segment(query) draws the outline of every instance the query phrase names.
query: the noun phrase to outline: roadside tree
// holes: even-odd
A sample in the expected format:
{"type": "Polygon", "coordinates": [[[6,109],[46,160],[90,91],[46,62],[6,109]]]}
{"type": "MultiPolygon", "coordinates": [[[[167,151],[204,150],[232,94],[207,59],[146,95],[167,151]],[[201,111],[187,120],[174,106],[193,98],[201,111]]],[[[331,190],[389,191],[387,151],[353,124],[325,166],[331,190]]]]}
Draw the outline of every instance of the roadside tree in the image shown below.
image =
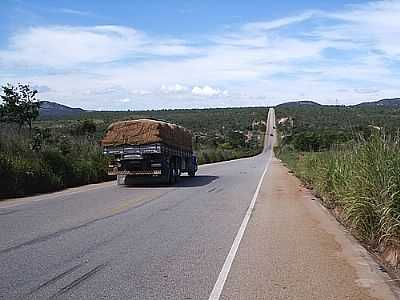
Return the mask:
{"type": "Polygon", "coordinates": [[[26,125],[28,126],[31,131],[32,127],[32,123],[39,115],[40,101],[36,98],[37,90],[31,89],[29,85],[19,84],[15,87],[10,84],[2,87],[3,91],[3,95],[0,96],[2,101],[0,105],[0,121],[10,123],[16,123],[21,128],[26,125]]]}

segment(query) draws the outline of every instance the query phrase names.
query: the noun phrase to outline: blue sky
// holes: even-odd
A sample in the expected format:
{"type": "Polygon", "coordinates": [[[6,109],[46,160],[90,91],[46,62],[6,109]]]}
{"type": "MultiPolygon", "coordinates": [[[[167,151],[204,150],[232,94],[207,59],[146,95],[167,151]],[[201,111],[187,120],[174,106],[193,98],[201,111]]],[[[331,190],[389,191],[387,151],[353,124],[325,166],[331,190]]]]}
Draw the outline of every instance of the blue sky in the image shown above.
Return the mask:
{"type": "Polygon", "coordinates": [[[311,99],[319,102],[348,104],[400,96],[400,1],[342,1],[173,1],[77,1],[3,0],[0,15],[0,84],[26,82],[39,89],[42,99],[90,109],[148,109],[271,105],[292,100],[311,99]]]}

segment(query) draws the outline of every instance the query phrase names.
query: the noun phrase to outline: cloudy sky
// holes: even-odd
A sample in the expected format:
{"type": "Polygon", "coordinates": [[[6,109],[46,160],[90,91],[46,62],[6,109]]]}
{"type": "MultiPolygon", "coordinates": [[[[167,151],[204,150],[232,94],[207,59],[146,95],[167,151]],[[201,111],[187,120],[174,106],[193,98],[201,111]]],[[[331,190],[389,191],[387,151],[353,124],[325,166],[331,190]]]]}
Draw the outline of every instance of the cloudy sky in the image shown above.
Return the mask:
{"type": "Polygon", "coordinates": [[[41,99],[53,101],[76,107],[113,110],[274,105],[286,101],[305,99],[327,104],[349,104],[389,97],[400,97],[400,1],[291,0],[271,1],[267,0],[237,1],[227,0],[177,1],[161,0],[157,1],[109,0],[90,1],[70,0],[1,0],[0,23],[0,84],[23,82],[30,84],[39,90],[41,99]]]}

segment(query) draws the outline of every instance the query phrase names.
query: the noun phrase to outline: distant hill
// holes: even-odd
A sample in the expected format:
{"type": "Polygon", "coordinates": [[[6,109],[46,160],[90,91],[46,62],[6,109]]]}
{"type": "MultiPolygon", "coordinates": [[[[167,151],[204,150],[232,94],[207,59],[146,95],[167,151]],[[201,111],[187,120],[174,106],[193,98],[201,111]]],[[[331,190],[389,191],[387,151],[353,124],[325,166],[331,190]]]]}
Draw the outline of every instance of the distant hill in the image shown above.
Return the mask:
{"type": "Polygon", "coordinates": [[[86,111],[80,108],[72,108],[55,102],[45,101],[41,101],[41,104],[39,112],[40,117],[55,117],[79,114],[84,112],[86,111]]]}
{"type": "Polygon", "coordinates": [[[283,103],[277,106],[280,107],[295,107],[302,106],[300,107],[311,106],[320,106],[322,105],[318,103],[313,101],[306,100],[302,100],[300,101],[296,101],[283,103]]]}
{"type": "Polygon", "coordinates": [[[400,107],[400,98],[393,98],[391,99],[382,99],[378,101],[370,102],[363,102],[357,105],[354,106],[358,107],[370,107],[375,106],[394,107],[400,107]]]}
{"type": "MultiPolygon", "coordinates": [[[[393,98],[389,99],[382,99],[377,101],[369,102],[362,102],[358,104],[354,105],[349,105],[352,107],[389,107],[400,108],[400,98],[393,98]]],[[[294,108],[298,107],[317,106],[335,106],[333,105],[323,105],[313,101],[303,100],[304,101],[299,101],[287,102],[277,105],[277,107],[290,107],[294,108]]]]}
{"type": "MultiPolygon", "coordinates": [[[[45,118],[59,117],[68,116],[75,116],[88,111],[81,108],[74,108],[54,102],[46,101],[42,101],[40,109],[40,117],[45,118]]],[[[355,107],[375,107],[373,106],[382,107],[391,107],[400,108],[400,98],[394,98],[390,99],[382,99],[377,101],[371,102],[363,102],[359,104],[352,106],[355,107]]],[[[298,101],[287,102],[277,105],[277,108],[293,108],[300,107],[304,108],[309,106],[318,107],[326,106],[313,101],[307,100],[302,100],[298,101]]],[[[327,106],[332,106],[331,104],[327,106]]]]}

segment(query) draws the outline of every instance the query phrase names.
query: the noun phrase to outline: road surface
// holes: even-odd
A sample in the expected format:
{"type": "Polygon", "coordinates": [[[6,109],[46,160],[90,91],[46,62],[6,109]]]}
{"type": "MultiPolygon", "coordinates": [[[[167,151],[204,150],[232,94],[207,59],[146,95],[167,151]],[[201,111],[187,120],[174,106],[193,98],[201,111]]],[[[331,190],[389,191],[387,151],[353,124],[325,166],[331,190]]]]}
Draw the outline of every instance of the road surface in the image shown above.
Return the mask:
{"type": "MultiPolygon", "coordinates": [[[[265,151],[256,157],[202,166],[195,178],[183,177],[179,183],[170,187],[123,187],[111,182],[77,188],[46,195],[4,201],[0,203],[0,299],[241,299],[340,299],[343,295],[349,299],[395,298],[391,290],[384,282],[389,279],[375,270],[375,265],[359,253],[349,252],[347,256],[341,254],[340,247],[352,242],[345,238],[329,245],[341,231],[330,219],[334,229],[321,228],[313,214],[311,222],[307,219],[309,209],[303,205],[286,203],[287,199],[300,196],[293,189],[299,183],[289,180],[290,186],[285,186],[288,174],[272,156],[274,112],[271,108],[268,118],[265,151]],[[354,267],[350,261],[355,257],[369,268],[354,267]]],[[[317,214],[322,212],[322,208],[315,208],[317,214]]]]}

